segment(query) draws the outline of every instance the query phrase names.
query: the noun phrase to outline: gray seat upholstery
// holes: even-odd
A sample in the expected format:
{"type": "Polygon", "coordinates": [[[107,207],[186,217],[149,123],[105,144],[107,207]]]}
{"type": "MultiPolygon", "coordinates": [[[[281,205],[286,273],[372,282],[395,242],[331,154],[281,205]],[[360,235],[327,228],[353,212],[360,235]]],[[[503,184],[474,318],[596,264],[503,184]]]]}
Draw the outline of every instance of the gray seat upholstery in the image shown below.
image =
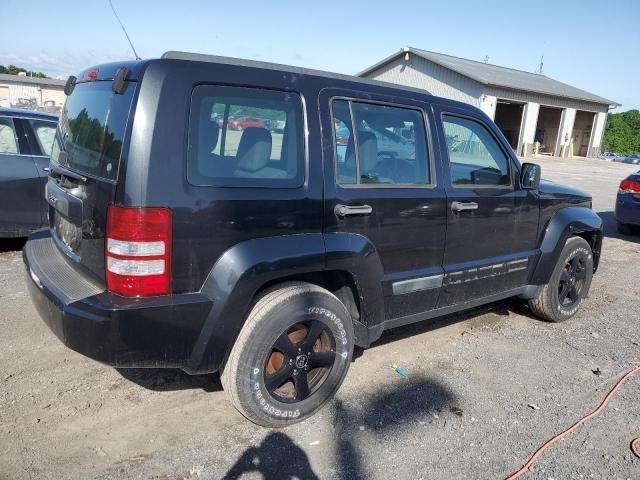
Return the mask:
{"type": "MultiPolygon", "coordinates": [[[[361,183],[394,183],[393,180],[384,177],[380,177],[377,171],[379,161],[378,156],[378,145],[377,138],[374,133],[367,131],[358,131],[357,134],[359,147],[358,152],[360,163],[360,169],[361,183]]],[[[345,161],[339,173],[339,182],[346,184],[351,184],[355,183],[355,152],[353,136],[350,136],[345,154],[345,161]]]]}
{"type": "Polygon", "coordinates": [[[267,166],[270,160],[272,148],[272,139],[271,134],[266,128],[248,127],[243,131],[237,151],[236,162],[236,169],[234,173],[234,177],[254,178],[268,178],[272,179],[287,178],[287,174],[285,171],[267,166]]]}
{"type": "Polygon", "coordinates": [[[220,161],[221,157],[213,152],[216,148],[220,137],[220,129],[216,121],[211,119],[208,111],[200,129],[202,138],[199,144],[199,171],[202,175],[215,177],[221,175],[223,166],[222,162],[220,161]]]}

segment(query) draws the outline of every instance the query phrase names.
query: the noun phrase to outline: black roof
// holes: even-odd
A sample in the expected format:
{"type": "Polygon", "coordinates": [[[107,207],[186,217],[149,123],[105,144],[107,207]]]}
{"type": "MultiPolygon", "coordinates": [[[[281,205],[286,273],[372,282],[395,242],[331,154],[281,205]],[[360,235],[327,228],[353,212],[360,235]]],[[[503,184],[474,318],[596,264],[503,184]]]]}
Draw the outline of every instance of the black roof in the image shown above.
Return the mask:
{"type": "Polygon", "coordinates": [[[183,60],[246,67],[281,71],[301,75],[306,75],[331,79],[342,80],[363,84],[381,86],[394,89],[418,93],[422,95],[431,95],[427,90],[376,80],[350,75],[342,74],[307,68],[268,62],[250,60],[228,57],[204,54],[175,51],[168,51],[162,55],[161,59],[183,60]]]}

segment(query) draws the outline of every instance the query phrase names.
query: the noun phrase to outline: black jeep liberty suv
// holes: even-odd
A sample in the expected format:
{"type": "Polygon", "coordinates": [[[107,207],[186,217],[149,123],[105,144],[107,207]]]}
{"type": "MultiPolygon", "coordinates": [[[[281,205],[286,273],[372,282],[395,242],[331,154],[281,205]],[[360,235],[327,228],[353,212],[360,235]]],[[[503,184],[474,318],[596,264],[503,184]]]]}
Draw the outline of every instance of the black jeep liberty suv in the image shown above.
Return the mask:
{"type": "Polygon", "coordinates": [[[100,65],[69,79],[64,90],[68,97],[59,122],[45,194],[49,205],[49,228],[32,233],[23,253],[31,296],[43,320],[68,348],[115,367],[176,367],[193,374],[220,371],[224,387],[236,408],[251,421],[267,427],[285,426],[310,416],[332,398],[348,371],[354,346],[367,347],[386,330],[514,296],[527,300],[532,311],[546,320],[561,321],[574,315],[587,293],[600,256],[603,222],[591,209],[590,195],[541,180],[538,165],[521,164],[494,123],[477,108],[415,90],[359,78],[271,64],[171,51],[159,59],[100,65]]]}

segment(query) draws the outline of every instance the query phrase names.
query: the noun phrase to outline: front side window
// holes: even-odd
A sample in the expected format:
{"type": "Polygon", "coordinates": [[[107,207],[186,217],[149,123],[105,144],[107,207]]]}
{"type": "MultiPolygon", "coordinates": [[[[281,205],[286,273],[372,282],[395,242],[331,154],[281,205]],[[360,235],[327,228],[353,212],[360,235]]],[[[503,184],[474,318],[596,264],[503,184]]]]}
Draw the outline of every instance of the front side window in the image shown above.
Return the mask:
{"type": "Polygon", "coordinates": [[[485,126],[478,122],[466,118],[447,115],[443,115],[443,125],[450,165],[451,181],[454,186],[476,185],[487,186],[503,186],[510,185],[509,170],[509,160],[499,146],[497,142],[485,126]]]}
{"type": "Polygon", "coordinates": [[[1,117],[0,120],[0,153],[10,153],[15,154],[19,153],[18,148],[17,136],[15,130],[13,119],[5,117],[1,117]]]}
{"type": "Polygon", "coordinates": [[[417,110],[384,105],[336,100],[332,105],[338,183],[342,185],[372,184],[383,185],[424,185],[431,183],[423,114],[417,110]]]}
{"type": "Polygon", "coordinates": [[[194,185],[232,187],[259,187],[290,188],[299,187],[304,179],[304,154],[302,108],[300,97],[296,94],[285,92],[248,88],[204,85],[194,88],[189,133],[189,149],[187,167],[188,180],[194,185]]]}

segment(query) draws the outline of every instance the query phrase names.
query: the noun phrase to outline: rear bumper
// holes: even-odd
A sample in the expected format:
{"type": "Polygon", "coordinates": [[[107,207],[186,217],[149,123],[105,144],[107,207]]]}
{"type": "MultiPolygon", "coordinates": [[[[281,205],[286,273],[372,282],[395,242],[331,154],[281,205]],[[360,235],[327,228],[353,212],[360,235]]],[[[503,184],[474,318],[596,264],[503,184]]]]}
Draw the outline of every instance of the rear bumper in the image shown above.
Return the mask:
{"type": "Polygon", "coordinates": [[[212,306],[211,300],[198,293],[145,298],[125,298],[111,293],[73,269],[53,243],[47,230],[41,230],[31,235],[23,250],[23,258],[26,269],[27,283],[31,297],[40,316],[56,336],[68,347],[90,358],[117,367],[173,367],[191,370],[191,355],[212,306]]]}
{"type": "Polygon", "coordinates": [[[615,209],[615,216],[618,221],[622,223],[636,225],[640,225],[640,199],[636,198],[637,197],[630,193],[619,193],[617,197],[615,209]]]}

